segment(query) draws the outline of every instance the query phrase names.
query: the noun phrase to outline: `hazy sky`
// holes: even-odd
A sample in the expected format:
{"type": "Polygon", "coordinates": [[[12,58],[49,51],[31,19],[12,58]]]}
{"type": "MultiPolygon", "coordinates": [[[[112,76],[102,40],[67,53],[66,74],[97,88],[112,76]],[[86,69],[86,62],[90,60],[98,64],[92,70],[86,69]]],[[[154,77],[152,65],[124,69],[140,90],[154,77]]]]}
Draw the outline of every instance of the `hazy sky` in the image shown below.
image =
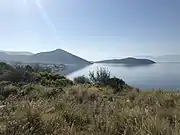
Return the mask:
{"type": "Polygon", "coordinates": [[[150,55],[173,54],[180,53],[180,0],[0,0],[0,50],[17,51],[30,51],[36,53],[36,52],[47,51],[59,48],[64,49],[77,55],[89,60],[94,60],[118,57],[142,55],[150,55]]]}

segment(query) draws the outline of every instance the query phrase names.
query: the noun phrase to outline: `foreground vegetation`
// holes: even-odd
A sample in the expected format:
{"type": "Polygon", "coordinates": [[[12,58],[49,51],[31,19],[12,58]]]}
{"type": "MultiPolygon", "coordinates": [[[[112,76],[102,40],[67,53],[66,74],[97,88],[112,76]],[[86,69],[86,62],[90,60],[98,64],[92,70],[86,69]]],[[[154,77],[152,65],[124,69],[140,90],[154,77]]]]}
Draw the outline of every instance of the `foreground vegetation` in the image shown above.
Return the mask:
{"type": "Polygon", "coordinates": [[[0,69],[2,76],[6,70],[12,78],[5,76],[1,77],[0,108],[0,134],[5,135],[83,135],[93,135],[91,134],[100,135],[180,135],[180,92],[151,91],[145,92],[129,87],[124,81],[115,77],[111,78],[110,74],[107,70],[101,69],[96,73],[92,72],[90,74],[90,79],[83,76],[75,78],[74,82],[69,80],[66,78],[59,75],[54,75],[45,71],[35,70],[31,67],[21,68],[20,72],[15,68],[10,67],[4,63],[1,63],[0,69]],[[11,79],[14,77],[17,79],[11,79]]]}

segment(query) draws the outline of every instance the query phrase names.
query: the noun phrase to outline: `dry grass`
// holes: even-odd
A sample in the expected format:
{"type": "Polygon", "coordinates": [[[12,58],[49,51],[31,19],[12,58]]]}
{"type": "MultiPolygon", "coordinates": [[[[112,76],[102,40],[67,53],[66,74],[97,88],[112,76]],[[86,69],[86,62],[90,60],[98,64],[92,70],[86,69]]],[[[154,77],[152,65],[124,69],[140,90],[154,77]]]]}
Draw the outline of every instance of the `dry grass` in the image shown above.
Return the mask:
{"type": "MultiPolygon", "coordinates": [[[[102,88],[97,88],[90,85],[75,85],[64,89],[65,92],[58,92],[54,95],[46,97],[46,89],[43,94],[42,91],[43,87],[36,87],[27,96],[9,96],[7,99],[0,101],[0,106],[4,104],[6,106],[0,109],[0,134],[5,135],[93,135],[91,134],[98,135],[180,135],[180,92],[166,92],[160,91],[142,92],[138,93],[134,91],[117,94],[115,95],[111,89],[106,87],[102,88]]],[[[48,88],[48,93],[52,89],[48,88]]]]}

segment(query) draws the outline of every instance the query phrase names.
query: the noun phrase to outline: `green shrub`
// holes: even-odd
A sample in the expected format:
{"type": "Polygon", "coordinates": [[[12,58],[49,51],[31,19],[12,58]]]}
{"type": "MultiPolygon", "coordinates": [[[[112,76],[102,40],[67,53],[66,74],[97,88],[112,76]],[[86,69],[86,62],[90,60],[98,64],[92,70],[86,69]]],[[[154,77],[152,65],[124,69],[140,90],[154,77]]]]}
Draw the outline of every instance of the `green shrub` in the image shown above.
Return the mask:
{"type": "Polygon", "coordinates": [[[25,71],[29,72],[30,73],[34,72],[34,70],[30,65],[26,65],[25,67],[25,71]]]}
{"type": "Polygon", "coordinates": [[[27,83],[33,83],[31,82],[36,83],[40,82],[41,77],[40,79],[39,76],[37,74],[28,72],[25,72],[24,75],[24,77],[23,81],[27,83]]]}
{"type": "Polygon", "coordinates": [[[123,86],[124,87],[126,83],[121,79],[115,77],[111,78],[110,72],[104,68],[102,68],[98,69],[95,73],[94,71],[89,73],[90,79],[92,83],[102,85],[106,85],[111,86],[114,90],[115,93],[120,91],[123,90],[123,86]]]}
{"type": "Polygon", "coordinates": [[[110,78],[107,83],[107,84],[113,88],[115,93],[120,91],[124,89],[123,88],[125,84],[125,82],[121,79],[114,77],[112,78],[110,78]]]}
{"type": "Polygon", "coordinates": [[[58,74],[54,74],[46,72],[41,72],[38,74],[42,77],[40,78],[45,78],[46,80],[55,81],[58,79],[66,79],[66,77],[62,76],[61,76],[58,74]]]}
{"type": "Polygon", "coordinates": [[[35,90],[35,88],[31,85],[27,85],[25,86],[24,86],[20,93],[22,96],[28,95],[31,91],[35,90]]]}
{"type": "Polygon", "coordinates": [[[13,68],[9,65],[3,62],[0,62],[0,74],[1,74],[5,71],[9,70],[13,70],[13,68]]]}
{"type": "Polygon", "coordinates": [[[8,85],[1,89],[0,91],[0,95],[4,97],[5,98],[6,98],[10,95],[13,94],[13,95],[18,93],[18,88],[14,86],[11,84],[12,85],[8,85]]]}
{"type": "Polygon", "coordinates": [[[63,86],[63,87],[71,85],[73,85],[73,82],[71,80],[64,78],[66,79],[57,79],[56,82],[58,86],[63,86]]]}
{"type": "Polygon", "coordinates": [[[107,69],[103,68],[98,69],[96,72],[93,71],[89,73],[90,81],[95,84],[106,85],[108,84],[108,80],[110,79],[110,73],[107,69]]]}
{"type": "Polygon", "coordinates": [[[52,77],[52,78],[54,81],[58,79],[66,79],[66,77],[62,76],[61,76],[58,74],[54,74],[52,77]]]}
{"type": "Polygon", "coordinates": [[[89,84],[90,82],[89,78],[88,78],[83,75],[84,76],[81,76],[74,78],[74,82],[78,84],[85,84],[85,83],[89,84]]]}
{"type": "Polygon", "coordinates": [[[4,71],[2,75],[0,75],[0,81],[8,81],[15,82],[19,82],[23,80],[23,74],[21,72],[15,71],[5,71],[5,73],[4,71]]]}

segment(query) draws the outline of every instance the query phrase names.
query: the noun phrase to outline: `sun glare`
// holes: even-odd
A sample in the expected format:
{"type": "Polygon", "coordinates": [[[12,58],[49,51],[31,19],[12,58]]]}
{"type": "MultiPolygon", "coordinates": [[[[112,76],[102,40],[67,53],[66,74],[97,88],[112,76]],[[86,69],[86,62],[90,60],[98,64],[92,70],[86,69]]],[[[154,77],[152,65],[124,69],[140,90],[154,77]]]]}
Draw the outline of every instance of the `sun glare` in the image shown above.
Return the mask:
{"type": "Polygon", "coordinates": [[[23,0],[23,4],[26,5],[27,5],[27,0],[23,0]]]}
{"type": "Polygon", "coordinates": [[[41,1],[42,2],[41,0],[23,0],[23,3],[26,9],[27,7],[29,11],[30,10],[32,9],[30,8],[33,4],[37,9],[38,7],[38,9],[40,13],[41,15],[42,13],[42,16],[48,24],[49,24],[53,31],[54,32],[56,33],[56,31],[57,33],[56,28],[53,22],[48,15],[46,11],[42,5],[41,1]]]}
{"type": "MultiPolygon", "coordinates": [[[[32,6],[33,6],[38,9],[37,11],[39,12],[44,20],[48,24],[51,29],[52,33],[55,35],[55,39],[59,41],[60,39],[60,38],[57,31],[55,24],[54,25],[53,21],[48,14],[46,10],[43,6],[42,4],[42,0],[22,0],[25,8],[30,11],[32,6]]],[[[61,43],[65,41],[61,40],[61,43]]],[[[43,0],[43,4],[44,4],[44,0],[43,0]]]]}

